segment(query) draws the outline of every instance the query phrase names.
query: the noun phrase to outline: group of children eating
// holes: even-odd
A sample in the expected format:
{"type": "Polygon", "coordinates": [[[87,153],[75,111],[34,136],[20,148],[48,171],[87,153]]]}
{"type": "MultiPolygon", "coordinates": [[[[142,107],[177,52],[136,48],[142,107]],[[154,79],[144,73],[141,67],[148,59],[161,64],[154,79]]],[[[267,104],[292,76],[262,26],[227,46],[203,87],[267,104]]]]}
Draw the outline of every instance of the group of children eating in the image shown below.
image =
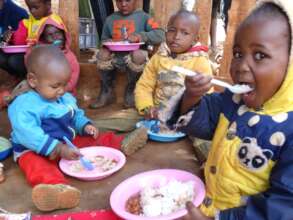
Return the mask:
{"type": "MultiPolygon", "coordinates": [[[[248,85],[254,90],[243,94],[234,94],[227,90],[220,93],[213,92],[211,83],[212,71],[208,56],[208,48],[197,42],[200,23],[199,18],[194,13],[183,10],[177,11],[169,20],[166,32],[147,14],[136,8],[136,0],[116,0],[118,11],[108,17],[103,28],[102,41],[126,40],[130,42],[144,42],[150,45],[158,45],[158,51],[149,59],[146,48],[131,52],[112,52],[103,46],[98,53],[97,64],[101,77],[101,89],[97,100],[90,105],[91,108],[99,108],[114,102],[116,96],[113,91],[116,69],[126,70],[128,82],[125,91],[124,107],[136,107],[137,111],[146,119],[165,119],[164,122],[191,136],[212,141],[207,160],[204,167],[206,190],[206,196],[201,206],[197,208],[190,201],[187,205],[188,214],[181,219],[188,220],[201,220],[214,219],[227,220],[262,219],[292,219],[293,187],[293,130],[291,126],[293,106],[292,32],[293,28],[293,5],[286,0],[262,0],[244,21],[239,26],[235,34],[230,72],[233,83],[248,85]],[[188,76],[172,71],[172,66],[179,66],[195,71],[196,75],[188,76]],[[120,30],[126,28],[127,35],[123,34],[120,30]]],[[[6,41],[15,44],[35,44],[24,57],[26,68],[26,81],[12,95],[8,109],[8,114],[12,128],[11,139],[14,150],[14,158],[25,175],[29,184],[33,186],[32,199],[37,208],[42,211],[50,211],[58,209],[73,208],[79,204],[81,192],[70,185],[58,168],[57,163],[60,158],[71,160],[81,157],[80,151],[68,147],[62,140],[63,135],[74,141],[77,135],[92,136],[94,144],[103,144],[98,130],[78,106],[75,96],[79,72],[79,66],[76,58],[69,48],[70,37],[60,17],[51,12],[50,1],[44,0],[25,0],[30,12],[29,18],[21,21],[17,30],[13,33],[9,30],[5,35],[6,41]]],[[[142,128],[135,131],[140,143],[146,143],[146,129],[142,128]]],[[[126,145],[132,148],[138,141],[132,137],[126,139],[133,143],[125,143],[126,138],[121,137],[117,145],[126,145]]]]}

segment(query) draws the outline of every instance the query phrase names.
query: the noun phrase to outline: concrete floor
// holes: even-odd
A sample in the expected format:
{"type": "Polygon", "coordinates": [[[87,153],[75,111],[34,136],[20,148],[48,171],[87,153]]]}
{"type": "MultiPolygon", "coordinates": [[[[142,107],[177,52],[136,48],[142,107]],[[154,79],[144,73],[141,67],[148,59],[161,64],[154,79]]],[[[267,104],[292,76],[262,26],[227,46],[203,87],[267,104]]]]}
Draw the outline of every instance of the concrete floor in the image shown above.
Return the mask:
{"type": "MultiPolygon", "coordinates": [[[[73,209],[56,211],[51,213],[71,212],[85,210],[110,209],[109,199],[111,192],[120,182],[133,175],[144,171],[156,169],[167,168],[182,169],[197,174],[199,169],[195,158],[190,140],[186,138],[177,142],[169,143],[161,143],[149,141],[146,147],[128,157],[126,165],[117,173],[105,179],[91,182],[84,182],[69,177],[71,184],[82,191],[82,197],[79,206],[73,209]]],[[[31,187],[27,184],[23,174],[11,158],[4,161],[6,181],[0,185],[0,207],[11,212],[20,213],[30,211],[34,214],[41,214],[34,206],[31,199],[31,187]]],[[[80,104],[86,111],[89,117],[94,116],[104,116],[122,108],[123,98],[123,89],[125,85],[125,80],[124,76],[118,76],[116,91],[119,94],[117,103],[105,108],[98,110],[89,110],[87,107],[92,98],[96,97],[98,93],[98,84],[99,80],[96,73],[94,65],[85,64],[81,66],[81,75],[79,85],[78,97],[80,104]]],[[[9,137],[10,129],[6,111],[0,111],[0,136],[9,137]]]]}

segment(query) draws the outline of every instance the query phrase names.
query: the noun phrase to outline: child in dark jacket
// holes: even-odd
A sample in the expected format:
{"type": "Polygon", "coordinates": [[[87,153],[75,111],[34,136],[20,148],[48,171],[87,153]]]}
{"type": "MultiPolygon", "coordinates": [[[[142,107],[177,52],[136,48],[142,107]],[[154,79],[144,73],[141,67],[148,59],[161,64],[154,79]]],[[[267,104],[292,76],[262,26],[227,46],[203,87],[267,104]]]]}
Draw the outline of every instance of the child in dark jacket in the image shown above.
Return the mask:
{"type": "Polygon", "coordinates": [[[203,74],[199,74],[193,77],[186,77],[186,90],[181,105],[182,116],[178,118],[178,124],[184,132],[201,138],[212,139],[212,144],[204,170],[206,187],[206,197],[199,209],[188,204],[189,213],[182,219],[189,220],[206,220],[210,219],[231,220],[248,220],[252,219],[263,220],[291,220],[293,211],[293,129],[292,125],[293,117],[293,104],[292,100],[293,88],[293,62],[292,33],[293,6],[291,2],[286,0],[262,0],[257,7],[242,23],[236,32],[233,49],[233,56],[230,73],[235,84],[247,84],[254,90],[240,95],[227,92],[204,95],[211,87],[211,77],[203,74]]]}
{"type": "MultiPolygon", "coordinates": [[[[114,86],[115,70],[119,69],[126,72],[128,81],[125,91],[124,102],[124,107],[134,107],[134,98],[133,93],[136,82],[141,74],[148,59],[148,54],[146,50],[138,50],[130,52],[117,52],[113,53],[105,47],[102,47],[99,52],[97,59],[98,70],[100,71],[101,77],[101,87],[99,97],[95,102],[91,104],[91,108],[99,108],[107,105],[115,101],[115,95],[113,89],[114,86]]],[[[164,39],[164,32],[154,20],[146,13],[140,10],[136,10],[136,4],[137,0],[116,0],[116,4],[119,11],[114,13],[107,18],[104,25],[101,39],[102,42],[109,41],[126,41],[133,43],[144,42],[149,45],[156,45],[161,43],[164,39]]]]}

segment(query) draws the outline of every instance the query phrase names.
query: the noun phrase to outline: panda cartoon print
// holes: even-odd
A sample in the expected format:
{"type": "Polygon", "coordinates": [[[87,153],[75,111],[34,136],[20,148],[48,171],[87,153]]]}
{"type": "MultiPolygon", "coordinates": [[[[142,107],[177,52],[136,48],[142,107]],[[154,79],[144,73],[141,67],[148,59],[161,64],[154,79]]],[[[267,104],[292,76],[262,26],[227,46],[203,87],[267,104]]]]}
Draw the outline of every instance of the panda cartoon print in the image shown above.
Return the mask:
{"type": "Polygon", "coordinates": [[[260,170],[264,168],[268,165],[268,161],[273,157],[273,153],[272,151],[268,149],[264,149],[257,144],[257,139],[255,138],[245,137],[241,143],[240,142],[239,148],[237,152],[237,157],[239,160],[241,165],[250,170],[256,171],[260,170]]]}

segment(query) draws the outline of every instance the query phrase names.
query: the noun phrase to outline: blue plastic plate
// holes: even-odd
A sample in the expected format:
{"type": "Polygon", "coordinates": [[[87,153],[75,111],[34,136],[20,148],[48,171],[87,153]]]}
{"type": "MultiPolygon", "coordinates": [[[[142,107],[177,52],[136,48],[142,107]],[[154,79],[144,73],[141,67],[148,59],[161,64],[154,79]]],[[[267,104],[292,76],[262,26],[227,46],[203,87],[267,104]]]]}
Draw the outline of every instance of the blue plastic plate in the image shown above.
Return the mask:
{"type": "Polygon", "coordinates": [[[0,161],[6,159],[9,155],[10,157],[10,155],[12,152],[12,148],[5,148],[7,149],[2,149],[4,150],[0,151],[0,161]]]}
{"type": "Polygon", "coordinates": [[[150,130],[150,127],[157,121],[153,120],[143,120],[145,121],[141,121],[136,124],[136,127],[140,127],[143,126],[147,128],[148,128],[148,133],[149,139],[160,142],[173,142],[181,138],[186,136],[187,135],[181,132],[177,132],[174,134],[169,134],[155,133],[150,130]]]}
{"type": "Polygon", "coordinates": [[[0,161],[6,159],[12,152],[12,146],[9,140],[3,137],[0,137],[0,161]]]}

